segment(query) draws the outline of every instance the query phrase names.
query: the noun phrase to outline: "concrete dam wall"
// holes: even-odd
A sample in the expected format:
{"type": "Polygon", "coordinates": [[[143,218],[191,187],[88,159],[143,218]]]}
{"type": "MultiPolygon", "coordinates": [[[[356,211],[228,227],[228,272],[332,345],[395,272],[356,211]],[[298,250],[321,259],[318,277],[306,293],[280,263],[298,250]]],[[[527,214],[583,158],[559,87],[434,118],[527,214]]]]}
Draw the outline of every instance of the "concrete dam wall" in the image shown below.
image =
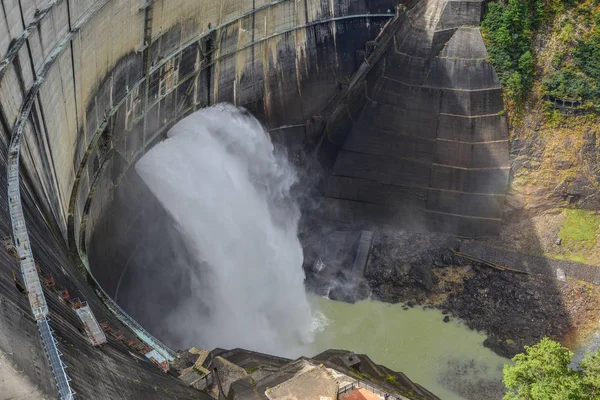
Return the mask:
{"type": "Polygon", "coordinates": [[[22,204],[27,237],[14,251],[8,241],[3,256],[1,280],[0,349],[10,356],[11,364],[45,394],[55,397],[54,373],[44,356],[44,347],[26,297],[21,292],[24,285],[20,272],[21,244],[29,246],[38,271],[52,329],[73,389],[81,398],[165,398],[203,397],[169,377],[124,343],[136,337],[105,307],[81,265],[78,271],[69,255],[77,254],[87,224],[92,227],[129,165],[165,133],[167,127],[195,109],[224,100],[248,107],[270,128],[303,124],[307,116],[317,112],[338,88],[338,82],[351,73],[360,62],[360,51],[390,18],[391,1],[241,1],[56,1],[14,0],[2,2],[0,22],[0,122],[2,154],[2,237],[10,237],[11,221],[8,208],[7,164],[20,161],[20,193],[13,198],[22,204]],[[96,348],[91,346],[71,305],[79,300],[87,302],[100,322],[111,328],[107,346],[96,348]],[[10,140],[19,145],[8,157],[10,140]],[[9,254],[19,252],[16,260],[9,254]]]}
{"type": "Polygon", "coordinates": [[[502,90],[494,69],[486,60],[487,52],[478,26],[482,13],[483,2],[447,2],[425,1],[418,3],[399,18],[389,30],[392,37],[384,53],[361,83],[351,89],[348,96],[333,112],[322,151],[330,161],[330,175],[324,185],[325,202],[333,218],[393,224],[470,237],[497,235],[501,226],[503,205],[509,177],[508,127],[504,113],[502,90]]]}
{"type": "MultiPolygon", "coordinates": [[[[49,352],[38,331],[41,320],[32,317],[32,289],[21,273],[26,263],[39,277],[38,285],[49,310],[46,314],[74,392],[81,398],[205,398],[164,373],[133,348],[145,344],[162,346],[117,311],[89,273],[90,269],[111,296],[127,254],[116,254],[111,245],[134,223],[120,221],[113,203],[119,191],[127,191],[129,167],[157,142],[175,122],[199,108],[224,101],[245,107],[261,120],[277,141],[301,148],[311,134],[318,137],[320,130],[314,122],[344,85],[363,64],[368,42],[377,38],[384,26],[395,28],[393,45],[337,108],[347,108],[350,118],[332,117],[327,123],[332,169],[324,193],[334,204],[371,220],[389,219],[390,205],[411,204],[423,212],[431,229],[469,235],[496,233],[507,180],[506,122],[500,114],[503,99],[493,70],[485,61],[485,50],[477,27],[481,13],[481,1],[300,0],[7,0],[0,9],[0,204],[0,235],[5,238],[0,277],[0,349],[34,386],[50,397],[56,396],[55,375],[44,354],[49,352]],[[85,301],[106,329],[107,346],[92,347],[72,305],[85,301]],[[94,235],[108,254],[91,267],[86,257],[94,235]],[[392,23],[398,3],[403,3],[397,18],[392,23]]],[[[128,217],[144,216],[130,204],[128,217]]]]}

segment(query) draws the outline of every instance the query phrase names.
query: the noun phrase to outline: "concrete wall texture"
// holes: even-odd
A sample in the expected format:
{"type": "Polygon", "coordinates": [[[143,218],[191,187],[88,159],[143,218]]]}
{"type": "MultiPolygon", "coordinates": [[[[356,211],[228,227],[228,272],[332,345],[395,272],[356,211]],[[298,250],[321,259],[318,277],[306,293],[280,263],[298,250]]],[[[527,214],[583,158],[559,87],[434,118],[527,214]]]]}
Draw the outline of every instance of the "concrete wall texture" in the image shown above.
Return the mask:
{"type": "MultiPolygon", "coordinates": [[[[86,231],[102,213],[128,167],[159,139],[174,122],[198,108],[224,100],[245,106],[270,127],[285,135],[287,125],[297,125],[292,131],[300,140],[304,133],[297,128],[321,109],[339,88],[339,83],[361,64],[360,52],[390,18],[396,1],[388,0],[149,0],[4,0],[0,8],[0,153],[2,158],[0,178],[0,235],[9,237],[11,230],[6,194],[6,160],[9,142],[19,124],[24,126],[21,147],[21,193],[32,249],[42,277],[53,277],[55,285],[44,284],[51,323],[75,390],[80,398],[121,399],[152,398],[203,398],[202,394],[190,390],[164,374],[133,350],[109,334],[109,344],[101,348],[91,347],[73,310],[61,299],[63,290],[89,303],[98,320],[108,322],[113,329],[132,336],[99,299],[85,270],[86,231]],[[84,256],[79,270],[74,263],[79,252],[84,256]],[[29,101],[31,112],[23,112],[29,101]]],[[[0,282],[0,351],[11,356],[11,365],[51,398],[56,396],[54,384],[27,301],[20,291],[19,262],[3,249],[0,282]]]]}
{"type": "Polygon", "coordinates": [[[483,1],[439,1],[418,1],[397,21],[395,36],[386,53],[366,77],[339,106],[328,125],[328,134],[325,147],[334,147],[331,174],[324,186],[325,204],[332,218],[359,221],[366,216],[369,222],[401,224],[465,236],[482,236],[498,234],[501,224],[503,205],[509,177],[508,128],[503,112],[502,90],[494,69],[486,60],[487,53],[479,28],[483,1]]]}

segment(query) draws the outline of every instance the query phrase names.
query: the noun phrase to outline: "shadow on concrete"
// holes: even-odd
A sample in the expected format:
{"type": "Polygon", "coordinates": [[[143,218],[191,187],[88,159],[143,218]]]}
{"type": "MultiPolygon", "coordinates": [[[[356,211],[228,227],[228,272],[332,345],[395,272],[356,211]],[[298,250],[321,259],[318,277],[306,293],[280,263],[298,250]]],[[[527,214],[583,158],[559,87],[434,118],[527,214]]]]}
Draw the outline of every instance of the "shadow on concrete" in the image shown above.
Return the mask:
{"type": "MultiPolygon", "coordinates": [[[[128,313],[153,334],[173,348],[184,348],[187,344],[183,338],[187,337],[185,330],[185,321],[175,321],[170,316],[193,295],[192,291],[200,288],[208,293],[210,288],[203,286],[202,269],[195,257],[191,253],[184,237],[171,217],[134,170],[130,168],[101,218],[94,227],[88,247],[88,256],[93,274],[104,289],[128,313]]],[[[208,313],[209,306],[199,301],[195,303],[197,315],[208,313]]]]}

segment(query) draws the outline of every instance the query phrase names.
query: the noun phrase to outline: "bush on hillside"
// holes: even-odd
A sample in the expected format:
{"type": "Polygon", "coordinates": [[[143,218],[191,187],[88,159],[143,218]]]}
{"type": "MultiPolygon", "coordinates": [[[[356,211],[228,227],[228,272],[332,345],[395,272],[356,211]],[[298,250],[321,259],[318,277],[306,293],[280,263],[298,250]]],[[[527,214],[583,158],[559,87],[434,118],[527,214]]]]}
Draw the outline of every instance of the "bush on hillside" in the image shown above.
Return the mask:
{"type": "Polygon", "coordinates": [[[600,32],[598,32],[588,39],[580,42],[574,52],[575,64],[577,66],[587,75],[597,80],[600,80],[600,32]]]}
{"type": "Polygon", "coordinates": [[[531,346],[525,346],[526,352],[516,355],[513,359],[515,365],[505,365],[504,370],[504,382],[508,390],[503,400],[517,400],[596,399],[600,398],[600,351],[587,354],[577,369],[568,368],[572,361],[573,353],[559,343],[544,337],[538,344],[531,346]]]}
{"type": "Polygon", "coordinates": [[[518,103],[522,100],[532,84],[534,69],[533,55],[534,51],[532,42],[533,34],[543,19],[544,13],[544,5],[542,0],[509,0],[505,2],[489,2],[487,10],[482,25],[483,32],[486,42],[490,61],[494,66],[505,89],[506,94],[518,103]]]}
{"type": "Polygon", "coordinates": [[[598,96],[600,92],[594,85],[594,83],[583,74],[565,70],[559,70],[546,77],[542,82],[542,88],[546,94],[556,99],[564,99],[584,101],[598,96]]]}

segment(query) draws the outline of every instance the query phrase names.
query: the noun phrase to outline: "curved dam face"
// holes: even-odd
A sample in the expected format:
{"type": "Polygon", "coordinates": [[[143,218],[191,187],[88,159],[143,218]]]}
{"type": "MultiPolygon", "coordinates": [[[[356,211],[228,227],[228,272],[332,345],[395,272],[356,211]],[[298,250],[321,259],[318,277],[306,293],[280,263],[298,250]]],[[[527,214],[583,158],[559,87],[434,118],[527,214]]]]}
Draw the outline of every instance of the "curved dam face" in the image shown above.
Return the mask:
{"type": "MultiPolygon", "coordinates": [[[[483,9],[481,1],[413,0],[217,0],[211,1],[165,0],[3,1],[0,20],[0,200],[5,206],[0,213],[0,229],[6,251],[0,251],[0,352],[11,355],[11,365],[48,396],[55,396],[57,371],[43,355],[52,351],[39,335],[41,321],[49,321],[73,390],[83,399],[127,398],[204,398],[202,394],[161,372],[137,349],[146,345],[168,354],[143,328],[162,339],[168,330],[160,316],[162,307],[179,300],[166,291],[157,306],[129,310],[142,326],[128,320],[109,299],[140,298],[120,285],[135,285],[135,279],[126,277],[126,265],[146,265],[157,274],[149,278],[160,290],[161,266],[169,263],[173,255],[188,257],[178,232],[171,230],[168,216],[139,181],[131,165],[164,137],[171,126],[194,111],[223,101],[245,107],[262,122],[275,142],[286,147],[291,154],[303,154],[306,149],[317,150],[327,173],[322,185],[324,219],[343,220],[342,213],[367,226],[403,217],[399,210],[417,210],[419,226],[471,237],[497,233],[507,181],[508,146],[501,94],[493,69],[485,62],[485,49],[477,26],[483,9]],[[86,302],[106,334],[107,345],[93,347],[74,308],[86,302]],[[33,285],[36,281],[48,311],[32,318],[33,285]]],[[[186,279],[174,272],[168,279],[186,279]]],[[[174,341],[165,345],[188,345],[174,341]]]]}

